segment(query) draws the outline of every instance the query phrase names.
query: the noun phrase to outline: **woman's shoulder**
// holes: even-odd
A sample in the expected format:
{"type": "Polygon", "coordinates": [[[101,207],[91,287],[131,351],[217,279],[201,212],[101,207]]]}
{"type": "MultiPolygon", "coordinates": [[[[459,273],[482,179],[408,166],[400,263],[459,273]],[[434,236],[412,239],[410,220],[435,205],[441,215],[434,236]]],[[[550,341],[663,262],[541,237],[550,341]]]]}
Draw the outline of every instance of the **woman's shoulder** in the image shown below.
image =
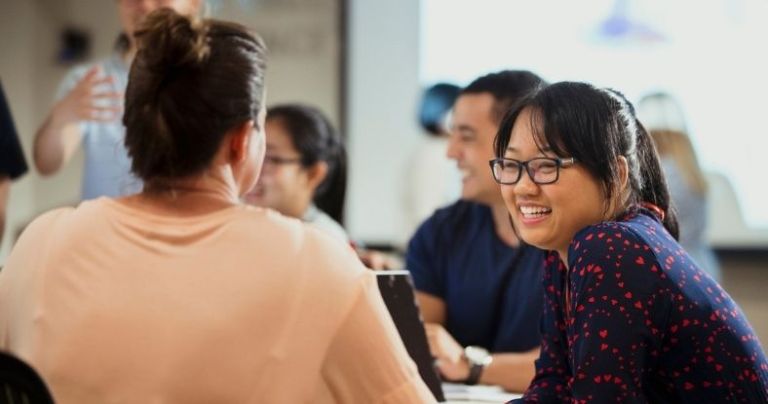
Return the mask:
{"type": "Polygon", "coordinates": [[[588,256],[593,259],[612,259],[628,255],[635,256],[641,256],[654,259],[654,243],[652,239],[660,230],[653,219],[643,214],[634,214],[634,213],[617,220],[601,222],[584,228],[575,235],[569,247],[569,262],[578,257],[588,256]]]}
{"type": "Polygon", "coordinates": [[[631,212],[622,218],[612,221],[607,221],[586,227],[578,232],[572,241],[569,250],[569,264],[578,264],[579,260],[590,263],[620,266],[643,267],[657,274],[662,266],[660,260],[666,252],[674,249],[670,242],[671,238],[659,221],[652,217],[650,213],[640,212],[631,212]]]}
{"type": "Polygon", "coordinates": [[[628,240],[634,241],[640,243],[648,243],[647,238],[649,236],[655,235],[663,230],[663,225],[656,220],[652,218],[647,214],[640,212],[629,212],[622,217],[616,220],[605,221],[585,227],[575,234],[572,243],[590,243],[595,244],[610,243],[618,239],[623,241],[628,240]]]}
{"type": "Polygon", "coordinates": [[[77,209],[73,207],[60,207],[45,212],[33,219],[24,229],[21,235],[21,238],[28,237],[40,234],[48,234],[52,231],[56,224],[62,220],[67,220],[77,209]]]}
{"type": "Polygon", "coordinates": [[[238,232],[248,233],[247,238],[253,243],[274,246],[268,249],[276,255],[281,251],[291,257],[296,263],[316,268],[326,268],[330,272],[350,273],[364,270],[350,244],[324,230],[295,218],[287,217],[274,210],[249,206],[244,206],[236,212],[237,217],[235,222],[239,227],[238,232]]]}
{"type": "Polygon", "coordinates": [[[573,245],[577,243],[584,244],[595,244],[612,243],[615,239],[632,238],[636,238],[635,231],[625,221],[605,221],[599,223],[587,226],[578,231],[574,237],[571,244],[573,245]]]}

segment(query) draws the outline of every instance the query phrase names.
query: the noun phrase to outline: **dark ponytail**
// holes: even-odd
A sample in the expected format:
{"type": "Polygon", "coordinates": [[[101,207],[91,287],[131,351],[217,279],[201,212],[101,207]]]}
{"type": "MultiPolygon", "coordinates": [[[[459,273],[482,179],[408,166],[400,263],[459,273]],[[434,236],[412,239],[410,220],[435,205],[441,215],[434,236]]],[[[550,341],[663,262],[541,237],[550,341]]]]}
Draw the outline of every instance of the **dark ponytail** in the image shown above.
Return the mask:
{"type": "Polygon", "coordinates": [[[301,162],[304,167],[310,167],[319,162],[325,162],[328,166],[328,171],[326,177],[316,189],[313,198],[313,203],[336,221],[343,224],[343,214],[345,201],[347,180],[347,154],[340,135],[321,111],[311,106],[298,104],[286,104],[268,108],[267,120],[279,120],[286,132],[290,136],[292,144],[301,157],[301,162]]]}
{"type": "Polygon", "coordinates": [[[319,209],[325,212],[337,222],[343,225],[343,214],[344,210],[347,181],[347,156],[344,146],[340,145],[338,150],[332,158],[334,162],[334,166],[332,171],[330,171],[326,179],[315,192],[314,202],[319,209]]]}
{"type": "Polygon", "coordinates": [[[637,130],[637,154],[639,162],[640,177],[642,180],[639,191],[639,203],[646,202],[650,203],[658,207],[664,212],[662,220],[664,226],[675,239],[679,239],[679,230],[676,210],[671,200],[666,180],[663,173],[659,157],[652,139],[650,135],[640,122],[635,117],[637,130]]]}

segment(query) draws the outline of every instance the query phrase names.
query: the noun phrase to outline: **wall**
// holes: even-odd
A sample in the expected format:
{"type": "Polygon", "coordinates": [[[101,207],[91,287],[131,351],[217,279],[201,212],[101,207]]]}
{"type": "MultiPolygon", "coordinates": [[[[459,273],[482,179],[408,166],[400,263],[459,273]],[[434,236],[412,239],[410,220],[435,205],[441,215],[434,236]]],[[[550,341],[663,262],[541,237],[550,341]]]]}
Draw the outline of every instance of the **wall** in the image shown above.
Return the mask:
{"type": "Polygon", "coordinates": [[[350,1],[348,80],[347,103],[347,126],[349,134],[350,164],[350,185],[346,216],[348,229],[354,238],[373,243],[390,243],[403,244],[407,237],[401,230],[407,226],[402,211],[404,203],[402,195],[408,175],[409,158],[422,136],[417,125],[416,114],[420,90],[418,79],[419,41],[419,2],[412,0],[391,0],[387,1],[350,1]]]}

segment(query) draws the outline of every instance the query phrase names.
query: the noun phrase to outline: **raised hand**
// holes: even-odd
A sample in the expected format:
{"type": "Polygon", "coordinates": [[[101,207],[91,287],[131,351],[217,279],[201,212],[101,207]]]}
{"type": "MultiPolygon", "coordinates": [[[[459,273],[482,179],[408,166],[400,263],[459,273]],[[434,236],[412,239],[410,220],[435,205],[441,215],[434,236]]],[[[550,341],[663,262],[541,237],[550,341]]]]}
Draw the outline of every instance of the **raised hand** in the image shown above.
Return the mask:
{"type": "Polygon", "coordinates": [[[91,67],[70,92],[54,106],[52,118],[58,125],[64,125],[78,121],[94,121],[107,122],[119,119],[122,112],[120,105],[122,100],[122,93],[115,91],[115,82],[113,77],[104,74],[102,69],[98,66],[91,67]]]}

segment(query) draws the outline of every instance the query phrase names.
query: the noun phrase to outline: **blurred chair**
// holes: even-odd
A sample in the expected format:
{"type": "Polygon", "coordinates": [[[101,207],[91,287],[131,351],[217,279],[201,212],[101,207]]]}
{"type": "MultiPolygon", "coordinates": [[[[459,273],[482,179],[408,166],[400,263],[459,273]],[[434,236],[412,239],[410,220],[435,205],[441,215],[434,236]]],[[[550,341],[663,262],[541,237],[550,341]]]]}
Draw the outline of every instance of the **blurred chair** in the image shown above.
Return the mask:
{"type": "Polygon", "coordinates": [[[0,352],[0,404],[53,404],[54,402],[44,382],[34,369],[19,359],[5,352],[0,352]]]}

